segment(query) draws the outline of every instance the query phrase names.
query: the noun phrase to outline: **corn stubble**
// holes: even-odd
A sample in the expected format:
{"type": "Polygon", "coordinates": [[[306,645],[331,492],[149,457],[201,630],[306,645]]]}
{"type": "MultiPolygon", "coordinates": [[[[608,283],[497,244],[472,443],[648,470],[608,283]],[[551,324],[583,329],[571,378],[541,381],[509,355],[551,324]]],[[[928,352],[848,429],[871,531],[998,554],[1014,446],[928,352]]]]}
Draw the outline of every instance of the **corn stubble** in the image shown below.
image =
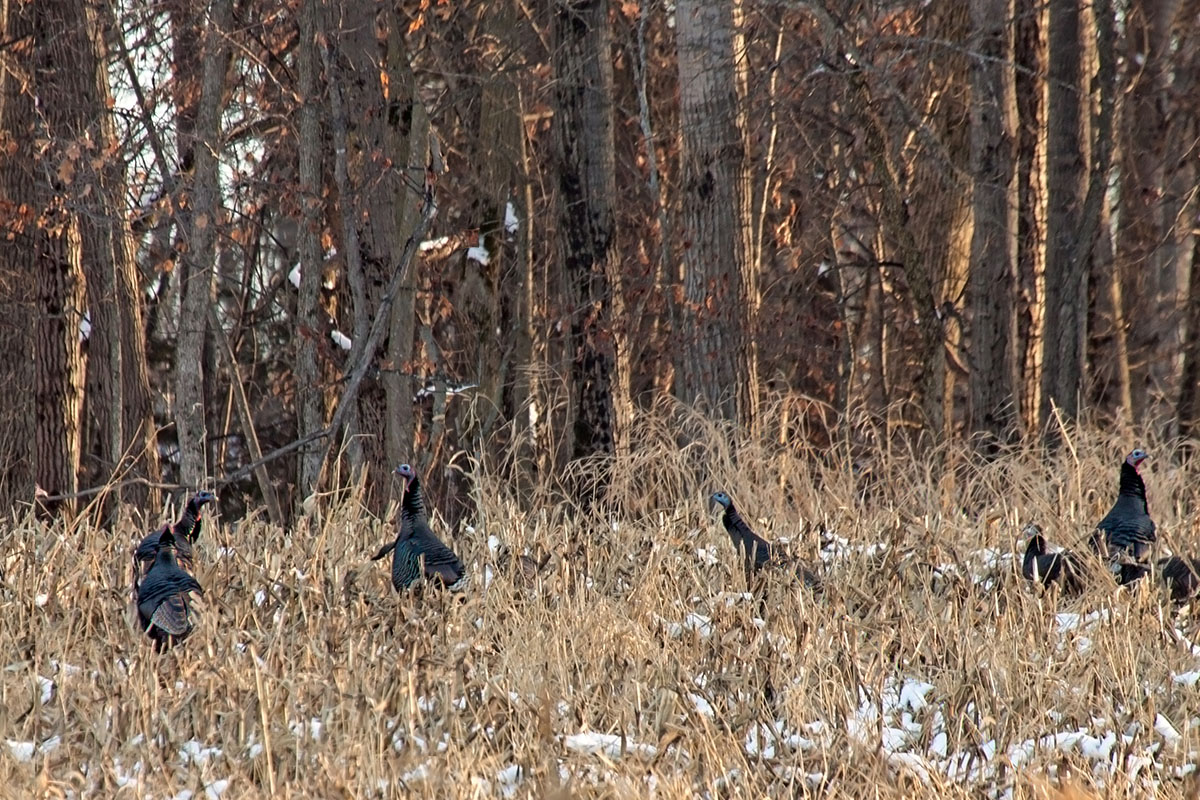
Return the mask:
{"type": "MultiPolygon", "coordinates": [[[[1200,662],[1187,648],[1195,627],[1149,584],[1130,592],[1099,583],[1074,600],[1028,586],[1019,577],[1020,528],[1036,519],[1054,544],[1076,546],[1112,501],[1111,463],[1128,443],[1096,431],[1079,433],[1060,457],[1017,449],[988,464],[955,447],[918,457],[899,451],[850,455],[738,440],[706,422],[648,416],[639,423],[637,453],[616,470],[612,509],[585,513],[564,503],[523,506],[501,478],[483,468],[476,528],[452,538],[436,516],[433,525],[462,556],[475,581],[464,599],[429,586],[397,595],[386,570],[368,559],[392,528],[346,504],[301,521],[290,535],[252,518],[236,528],[213,520],[196,558],[201,623],[188,642],[160,656],[132,625],[129,547],[146,529],[128,521],[115,532],[24,519],[0,534],[0,651],[7,653],[0,688],[0,781],[14,796],[195,797],[645,797],[1029,797],[1195,797],[1197,690],[1173,679],[1200,662]],[[779,572],[747,579],[706,498],[717,488],[729,489],[759,534],[820,567],[825,588],[814,594],[779,572]],[[1118,737],[1106,762],[1046,738],[1077,730],[1118,737]],[[888,694],[907,681],[928,685],[919,701],[909,697],[904,725],[888,694]],[[1155,733],[1159,716],[1174,724],[1178,739],[1155,733]],[[674,439],[681,429],[700,444],[681,450],[674,439]]],[[[1194,551],[1195,482],[1174,467],[1168,444],[1151,443],[1157,456],[1146,480],[1165,544],[1194,551]]]]}

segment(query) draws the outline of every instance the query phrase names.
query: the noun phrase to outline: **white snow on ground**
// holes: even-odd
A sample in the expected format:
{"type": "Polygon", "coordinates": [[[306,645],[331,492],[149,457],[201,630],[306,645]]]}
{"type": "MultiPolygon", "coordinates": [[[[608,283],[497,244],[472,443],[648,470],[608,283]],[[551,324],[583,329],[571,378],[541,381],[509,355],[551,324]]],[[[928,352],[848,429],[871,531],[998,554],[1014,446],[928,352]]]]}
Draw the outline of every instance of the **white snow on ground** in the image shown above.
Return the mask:
{"type": "Polygon", "coordinates": [[[563,743],[566,748],[575,752],[588,753],[601,753],[611,758],[618,758],[626,754],[633,754],[654,757],[658,749],[652,745],[639,743],[617,735],[586,732],[564,736],[563,743]]]}
{"type": "Polygon", "coordinates": [[[508,234],[514,233],[518,230],[520,222],[513,203],[510,201],[506,203],[505,218],[505,229],[508,234]]]}

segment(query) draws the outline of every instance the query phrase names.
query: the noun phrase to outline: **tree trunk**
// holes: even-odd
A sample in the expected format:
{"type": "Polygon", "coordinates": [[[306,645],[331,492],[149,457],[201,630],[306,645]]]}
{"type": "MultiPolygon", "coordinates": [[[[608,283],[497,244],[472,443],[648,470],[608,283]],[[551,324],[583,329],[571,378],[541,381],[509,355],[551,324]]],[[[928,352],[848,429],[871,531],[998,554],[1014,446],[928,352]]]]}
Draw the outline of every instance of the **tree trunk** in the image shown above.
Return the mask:
{"type": "Polygon", "coordinates": [[[180,464],[179,481],[187,487],[200,487],[207,477],[207,436],[204,403],[204,360],[205,336],[213,295],[217,253],[217,226],[223,214],[218,173],[218,155],[221,150],[221,116],[227,64],[228,40],[232,18],[232,0],[214,0],[205,37],[201,86],[195,125],[196,146],[193,153],[193,182],[187,246],[180,268],[179,282],[180,294],[179,331],[175,354],[175,412],[180,464]]]}
{"type": "Polygon", "coordinates": [[[598,454],[613,454],[618,437],[614,397],[629,390],[618,378],[615,306],[619,303],[621,288],[615,222],[616,186],[613,120],[612,36],[606,0],[559,0],[554,7],[555,140],[558,147],[558,182],[561,195],[561,249],[568,290],[572,293],[565,306],[570,310],[572,367],[571,373],[572,457],[577,458],[598,454]]]}
{"type": "Polygon", "coordinates": [[[680,92],[682,222],[684,258],[683,296],[677,300],[675,337],[682,349],[677,372],[677,394],[685,403],[696,404],[715,416],[753,428],[758,400],[757,366],[750,343],[754,335],[752,300],[756,292],[756,278],[750,264],[750,183],[743,132],[739,128],[733,37],[734,18],[730,5],[699,0],[683,0],[676,5],[677,42],[680,92]]]}
{"type": "Polygon", "coordinates": [[[970,369],[970,431],[987,434],[994,443],[1005,440],[1013,431],[1016,392],[1014,355],[1017,344],[1013,298],[1016,287],[1017,184],[1015,178],[1015,96],[1011,18],[1012,0],[972,0],[970,10],[974,44],[970,63],[971,103],[970,171],[974,179],[973,200],[973,227],[969,289],[971,310],[970,369]]]}
{"type": "MultiPolygon", "coordinates": [[[[82,212],[79,216],[91,323],[87,400],[94,425],[98,427],[99,480],[106,481],[133,475],[157,481],[160,477],[142,318],[142,301],[125,203],[126,165],[112,154],[100,159],[83,161],[75,195],[82,212]]],[[[78,113],[72,130],[86,133],[80,140],[95,142],[100,153],[116,153],[117,132],[111,109],[105,36],[111,34],[111,15],[98,16],[96,7],[77,1],[69,8],[72,18],[64,29],[69,49],[78,54],[80,82],[77,95],[67,102],[78,113]]],[[[125,497],[151,515],[157,507],[148,488],[138,484],[114,490],[113,499],[119,502],[125,497]]]]}
{"type": "MultiPolygon", "coordinates": [[[[392,13],[378,14],[371,4],[343,3],[339,17],[338,60],[330,63],[338,74],[326,76],[337,83],[343,103],[332,111],[335,145],[344,127],[347,146],[344,169],[335,165],[342,234],[338,247],[345,257],[354,303],[353,337],[349,363],[357,363],[386,288],[419,217],[419,197],[411,186],[428,153],[428,122],[404,48],[400,19],[392,13]]],[[[369,507],[380,510],[386,499],[387,479],[393,467],[413,456],[413,384],[409,375],[414,329],[415,276],[408,272],[391,307],[384,364],[363,384],[346,431],[352,481],[363,480],[369,507]]]]}
{"type": "Polygon", "coordinates": [[[1129,326],[1131,422],[1143,421],[1153,398],[1171,395],[1178,344],[1177,290],[1174,259],[1168,257],[1170,249],[1165,246],[1175,220],[1163,217],[1167,175],[1163,157],[1167,149],[1170,56],[1172,27],[1180,5],[1179,0],[1132,0],[1126,16],[1126,76],[1122,91],[1123,101],[1119,131],[1119,206],[1115,261],[1121,282],[1120,293],[1124,303],[1123,315],[1129,326]]]}
{"type": "Polygon", "coordinates": [[[1017,331],[1012,343],[1019,381],[1015,388],[1020,392],[1019,421],[1026,435],[1038,427],[1040,418],[1045,279],[1045,213],[1046,191],[1044,124],[1045,120],[1046,8],[1037,0],[1015,0],[1015,60],[1017,67],[1015,75],[1018,129],[1017,134],[1018,228],[1017,248],[1018,290],[1016,298],[1017,331]]]}
{"type": "MultiPolygon", "coordinates": [[[[324,226],[323,179],[321,158],[322,142],[319,108],[317,33],[321,28],[322,4],[317,0],[304,0],[299,16],[298,65],[299,92],[303,103],[299,112],[298,173],[303,217],[298,236],[300,280],[297,307],[297,328],[309,332],[295,338],[297,348],[295,369],[298,437],[303,438],[324,428],[326,415],[317,359],[318,346],[315,340],[324,330],[319,302],[323,263],[320,235],[324,226]]],[[[301,504],[315,491],[321,468],[321,448],[311,447],[300,451],[298,458],[296,503],[301,504]]]]}
{"type": "Polygon", "coordinates": [[[1050,4],[1048,26],[1047,186],[1046,257],[1046,300],[1042,390],[1044,400],[1040,421],[1044,431],[1056,408],[1066,420],[1077,418],[1084,366],[1084,346],[1087,322],[1086,263],[1075,243],[1080,233],[1087,180],[1087,119],[1085,115],[1084,50],[1081,40],[1081,12],[1077,0],[1050,4]]]}

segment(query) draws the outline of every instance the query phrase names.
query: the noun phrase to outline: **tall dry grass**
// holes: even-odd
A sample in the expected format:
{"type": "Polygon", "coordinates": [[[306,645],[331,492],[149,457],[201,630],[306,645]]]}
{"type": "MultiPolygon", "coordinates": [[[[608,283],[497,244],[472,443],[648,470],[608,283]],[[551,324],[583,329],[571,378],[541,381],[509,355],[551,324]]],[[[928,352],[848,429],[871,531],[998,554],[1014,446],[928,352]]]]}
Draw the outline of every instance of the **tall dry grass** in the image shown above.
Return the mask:
{"type": "MultiPolygon", "coordinates": [[[[184,646],[158,656],[131,624],[129,546],[149,525],[125,521],[111,534],[82,522],[70,529],[28,519],[0,533],[0,740],[0,795],[16,797],[715,797],[1058,797],[1193,796],[1189,774],[1199,751],[1200,697],[1177,677],[1200,667],[1183,638],[1195,632],[1156,591],[1098,588],[1071,602],[1026,587],[1014,569],[1020,525],[1036,518],[1054,543],[1075,544],[1112,503],[1119,460],[1134,442],[1097,430],[1078,433],[1052,461],[1030,448],[985,464],[958,446],[936,452],[816,450],[767,438],[751,442],[698,417],[671,412],[641,418],[631,461],[615,466],[613,510],[586,515],[547,482],[527,504],[484,467],[475,527],[452,541],[475,575],[476,587],[461,600],[433,591],[396,595],[386,566],[366,560],[393,530],[349,504],[317,512],[287,535],[259,520],[207,522],[196,574],[206,588],[199,630],[184,646]],[[717,487],[727,489],[760,533],[823,565],[827,591],[815,596],[776,574],[749,596],[728,541],[704,500],[717,487]],[[511,555],[550,556],[540,575],[528,581],[511,555]]],[[[1165,545],[1196,551],[1194,480],[1174,463],[1169,443],[1141,441],[1156,457],[1144,468],[1165,545]]]]}

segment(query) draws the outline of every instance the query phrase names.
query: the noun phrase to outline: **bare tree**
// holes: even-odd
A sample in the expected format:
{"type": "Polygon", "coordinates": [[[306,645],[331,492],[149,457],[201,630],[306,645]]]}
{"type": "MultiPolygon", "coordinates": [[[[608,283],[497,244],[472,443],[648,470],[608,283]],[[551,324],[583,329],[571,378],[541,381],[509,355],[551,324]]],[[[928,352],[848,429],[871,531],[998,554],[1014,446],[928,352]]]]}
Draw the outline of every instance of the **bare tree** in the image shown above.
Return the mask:
{"type": "Polygon", "coordinates": [[[195,121],[191,213],[188,219],[187,246],[180,268],[179,284],[180,288],[179,333],[175,351],[175,415],[179,446],[180,482],[193,487],[203,484],[207,476],[207,431],[204,401],[204,356],[205,336],[213,300],[218,225],[223,215],[218,173],[221,148],[221,116],[227,66],[228,38],[232,21],[233,0],[216,0],[211,7],[205,34],[200,91],[195,121]]]}
{"type": "Polygon", "coordinates": [[[751,426],[755,423],[758,399],[757,366],[749,339],[755,335],[751,301],[757,290],[750,257],[750,178],[743,131],[739,127],[734,50],[734,17],[731,4],[684,0],[675,6],[680,94],[682,223],[684,242],[683,294],[676,304],[676,338],[680,348],[676,393],[686,402],[699,404],[718,417],[751,426]]]}
{"type": "Polygon", "coordinates": [[[621,288],[615,220],[616,180],[614,160],[612,42],[607,0],[559,0],[554,7],[555,48],[553,58],[556,92],[555,139],[558,149],[558,181],[562,197],[561,246],[566,280],[573,296],[567,306],[571,314],[573,457],[614,452],[618,436],[614,395],[629,392],[617,377],[617,342],[614,329],[614,306],[619,303],[621,288]]]}
{"type": "Polygon", "coordinates": [[[973,227],[969,292],[972,312],[970,350],[970,429],[1001,440],[1012,430],[1016,395],[1015,350],[1018,344],[1014,306],[1016,283],[1017,186],[1015,167],[1016,119],[1011,0],[973,0],[970,5],[972,40],[970,68],[971,98],[971,172],[973,176],[973,227]]]}
{"type": "MultiPolygon", "coordinates": [[[[322,160],[323,153],[320,119],[319,63],[316,37],[322,21],[322,5],[316,0],[305,0],[300,10],[297,49],[299,89],[302,105],[299,115],[298,160],[302,217],[298,247],[300,281],[297,308],[297,321],[300,329],[309,333],[296,337],[297,348],[295,369],[296,381],[298,434],[301,439],[325,428],[325,412],[317,360],[317,338],[324,327],[319,320],[319,296],[323,270],[320,234],[324,222],[322,160]]],[[[300,452],[297,474],[297,500],[303,502],[316,488],[321,469],[321,451],[314,447],[300,452]]]]}
{"type": "Polygon", "coordinates": [[[1042,365],[1043,369],[1041,423],[1044,427],[1056,407],[1068,420],[1078,416],[1084,367],[1084,345],[1087,323],[1086,264],[1075,244],[1083,223],[1082,213],[1087,186],[1088,127],[1085,106],[1084,59],[1086,51],[1082,43],[1081,10],[1077,0],[1050,4],[1048,25],[1047,188],[1047,229],[1045,330],[1042,365]]]}

